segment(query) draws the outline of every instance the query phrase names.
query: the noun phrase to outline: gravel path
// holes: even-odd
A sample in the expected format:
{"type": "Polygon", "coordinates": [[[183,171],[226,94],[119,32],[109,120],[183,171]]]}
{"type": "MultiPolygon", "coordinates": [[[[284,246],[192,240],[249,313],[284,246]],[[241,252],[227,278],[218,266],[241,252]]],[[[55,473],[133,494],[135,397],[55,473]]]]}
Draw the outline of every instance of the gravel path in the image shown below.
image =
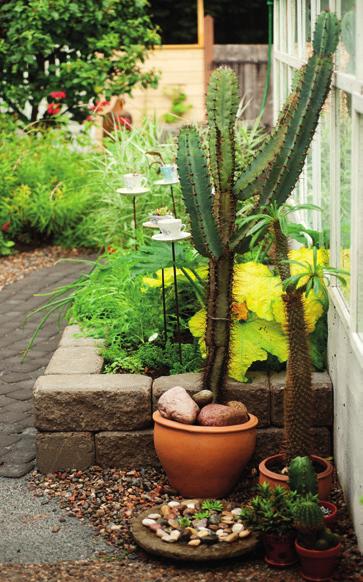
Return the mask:
{"type": "Polygon", "coordinates": [[[0,478],[0,562],[11,563],[39,563],[48,562],[52,563],[65,560],[80,560],[94,558],[98,552],[110,552],[110,548],[102,538],[95,536],[89,525],[78,520],[71,519],[67,514],[59,508],[59,504],[54,499],[50,500],[34,496],[29,491],[27,481],[23,479],[10,479],[0,478]]]}

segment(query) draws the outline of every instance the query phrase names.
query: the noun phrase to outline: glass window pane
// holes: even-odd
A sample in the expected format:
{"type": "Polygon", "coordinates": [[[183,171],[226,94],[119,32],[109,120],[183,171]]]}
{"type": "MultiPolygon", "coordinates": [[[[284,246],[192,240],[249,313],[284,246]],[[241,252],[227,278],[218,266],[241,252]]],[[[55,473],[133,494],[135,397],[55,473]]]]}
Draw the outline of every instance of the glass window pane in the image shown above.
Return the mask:
{"type": "MultiPolygon", "coordinates": [[[[352,100],[351,95],[343,91],[337,90],[338,108],[338,132],[339,144],[340,166],[340,267],[350,272],[351,221],[351,164],[352,154],[351,150],[352,130],[352,100]]],[[[349,296],[350,288],[349,284],[341,289],[347,302],[349,301],[349,296]]]]}
{"type": "Polygon", "coordinates": [[[357,17],[356,10],[356,0],[340,0],[341,14],[341,40],[339,44],[338,59],[338,69],[343,72],[354,75],[356,70],[355,65],[356,53],[355,55],[356,35],[356,21],[357,17]]]}
{"type": "MultiPolygon", "coordinates": [[[[358,186],[358,196],[359,206],[357,210],[358,214],[358,263],[357,261],[358,267],[358,311],[357,316],[358,330],[363,340],[363,166],[361,162],[359,167],[358,186]]],[[[359,115],[359,146],[358,159],[363,160],[363,115],[359,115]]]]}
{"type": "Polygon", "coordinates": [[[330,231],[331,209],[331,181],[330,176],[331,168],[330,164],[331,148],[331,137],[330,122],[331,106],[332,102],[330,96],[324,106],[321,117],[320,128],[320,142],[321,152],[320,156],[321,164],[321,175],[320,179],[321,187],[321,199],[320,203],[321,209],[321,221],[322,245],[327,248],[330,248],[330,231]]]}

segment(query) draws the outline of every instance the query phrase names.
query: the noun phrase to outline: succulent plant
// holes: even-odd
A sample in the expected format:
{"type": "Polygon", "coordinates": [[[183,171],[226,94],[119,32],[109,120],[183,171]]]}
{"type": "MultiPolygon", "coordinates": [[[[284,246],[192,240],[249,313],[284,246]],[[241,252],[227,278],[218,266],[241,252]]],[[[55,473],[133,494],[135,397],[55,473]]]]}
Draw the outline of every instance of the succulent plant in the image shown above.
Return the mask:
{"type": "Polygon", "coordinates": [[[201,506],[203,511],[204,510],[215,511],[219,512],[223,511],[223,505],[221,501],[217,500],[206,500],[204,501],[203,501],[201,506]]]}
{"type": "Polygon", "coordinates": [[[244,209],[245,213],[252,214],[258,208],[274,201],[278,205],[283,204],[291,193],[301,172],[319,117],[320,112],[329,91],[333,66],[333,55],[338,42],[339,26],[336,16],[328,12],[322,12],[317,19],[313,44],[313,53],[306,65],[301,68],[291,93],[279,117],[276,127],[252,160],[236,178],[236,157],[235,124],[239,98],[237,79],[233,71],[227,68],[216,69],[211,76],[207,98],[208,128],[208,146],[204,145],[200,134],[195,127],[183,127],[179,135],[177,160],[179,177],[184,200],[190,219],[194,245],[200,254],[209,259],[209,275],[207,305],[207,321],[205,339],[207,350],[207,360],[204,373],[203,388],[213,390],[214,400],[218,400],[219,393],[224,387],[228,371],[231,321],[233,270],[236,253],[244,253],[248,248],[250,239],[248,235],[249,225],[239,225],[236,219],[238,210],[244,209]]]}
{"type": "Polygon", "coordinates": [[[298,533],[298,540],[301,545],[307,548],[318,550],[324,550],[336,546],[339,542],[339,536],[326,527],[321,509],[318,503],[317,496],[309,494],[304,497],[300,498],[295,505],[294,510],[294,525],[298,533]]]}
{"type": "Polygon", "coordinates": [[[309,457],[302,457],[298,456],[291,461],[288,468],[289,485],[291,490],[296,491],[301,497],[310,493],[316,495],[318,490],[317,481],[317,477],[312,463],[309,457]]]}

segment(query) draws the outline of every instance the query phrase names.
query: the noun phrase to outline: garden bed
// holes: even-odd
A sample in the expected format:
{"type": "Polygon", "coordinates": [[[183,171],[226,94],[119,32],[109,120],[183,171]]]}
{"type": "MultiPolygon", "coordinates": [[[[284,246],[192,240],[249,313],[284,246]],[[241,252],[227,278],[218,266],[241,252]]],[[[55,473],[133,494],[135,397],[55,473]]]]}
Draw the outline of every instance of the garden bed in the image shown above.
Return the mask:
{"type": "MultiPolygon", "coordinates": [[[[34,388],[35,425],[38,430],[37,441],[37,466],[41,472],[46,473],[74,468],[83,470],[95,464],[104,467],[133,468],[159,465],[153,448],[152,413],[156,408],[158,398],[171,387],[180,385],[192,394],[200,390],[201,377],[199,373],[189,373],[160,377],[155,380],[140,374],[102,374],[103,359],[99,354],[100,341],[90,338],[81,337],[78,326],[68,326],[63,333],[60,343],[43,376],[39,377],[34,388]]],[[[282,441],[284,373],[269,374],[262,372],[251,372],[251,383],[241,383],[230,379],[224,395],[225,401],[234,400],[243,402],[251,413],[259,418],[255,459],[261,459],[279,450],[282,441]]],[[[332,386],[328,373],[313,373],[313,378],[316,415],[314,421],[315,450],[322,456],[329,456],[331,452],[332,404],[332,386]]]]}

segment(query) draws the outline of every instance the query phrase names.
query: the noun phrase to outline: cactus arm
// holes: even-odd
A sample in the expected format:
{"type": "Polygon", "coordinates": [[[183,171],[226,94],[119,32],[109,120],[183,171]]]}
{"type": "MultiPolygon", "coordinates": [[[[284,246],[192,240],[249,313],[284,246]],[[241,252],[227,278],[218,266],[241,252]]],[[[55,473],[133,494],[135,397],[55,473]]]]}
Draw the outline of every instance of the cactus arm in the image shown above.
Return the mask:
{"type": "Polygon", "coordinates": [[[196,129],[191,127],[186,127],[181,130],[179,135],[177,161],[180,181],[183,198],[191,221],[191,225],[194,243],[199,253],[204,256],[217,258],[221,255],[223,250],[215,219],[212,213],[211,185],[209,177],[207,160],[204,154],[200,137],[196,129]]]}

